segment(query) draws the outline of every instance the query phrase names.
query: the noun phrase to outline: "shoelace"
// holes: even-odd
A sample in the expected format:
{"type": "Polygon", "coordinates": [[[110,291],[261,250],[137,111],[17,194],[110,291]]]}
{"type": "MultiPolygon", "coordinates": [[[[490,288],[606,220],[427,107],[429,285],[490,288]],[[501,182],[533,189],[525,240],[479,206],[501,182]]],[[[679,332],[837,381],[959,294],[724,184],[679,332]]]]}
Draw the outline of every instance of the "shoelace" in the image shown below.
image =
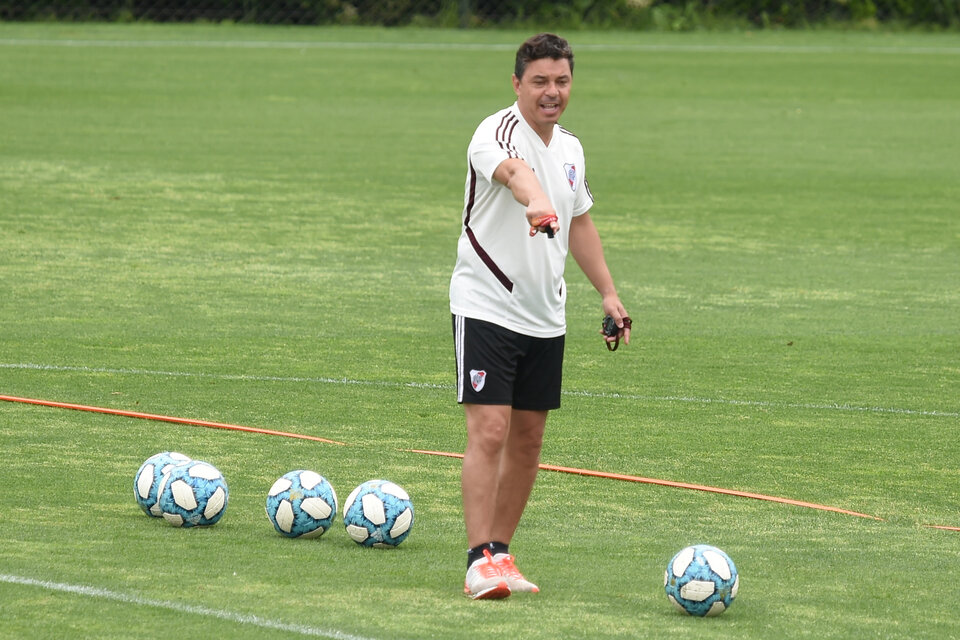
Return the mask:
{"type": "Polygon", "coordinates": [[[507,554],[498,562],[501,574],[519,580],[525,580],[525,578],[516,566],[514,562],[514,556],[507,554]]]}
{"type": "Polygon", "coordinates": [[[484,550],[484,555],[487,561],[488,562],[476,562],[471,568],[479,572],[482,578],[493,578],[501,575],[501,571],[488,550],[484,550]]]}

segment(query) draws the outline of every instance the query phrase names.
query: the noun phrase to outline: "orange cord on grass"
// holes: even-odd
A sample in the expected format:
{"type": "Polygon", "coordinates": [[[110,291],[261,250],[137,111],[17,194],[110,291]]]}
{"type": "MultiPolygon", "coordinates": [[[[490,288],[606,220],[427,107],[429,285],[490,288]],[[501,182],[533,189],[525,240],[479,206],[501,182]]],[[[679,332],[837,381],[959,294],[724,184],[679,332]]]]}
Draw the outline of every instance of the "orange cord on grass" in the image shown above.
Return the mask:
{"type": "Polygon", "coordinates": [[[329,444],[345,445],[345,443],[313,436],[230,424],[151,414],[106,408],[10,396],[0,395],[0,400],[12,402],[17,402],[43,406],[91,412],[143,419],[183,424],[194,426],[223,429],[302,439],[329,444]]]}
{"type": "MultiPolygon", "coordinates": [[[[729,489],[628,475],[545,464],[540,464],[539,468],[544,470],[600,478],[657,485],[669,487],[708,492],[767,501],[839,513],[869,519],[884,521],[879,517],[830,506],[778,497],[729,489]]],[[[407,450],[414,453],[458,458],[462,458],[464,454],[419,450],[407,450]]]]}

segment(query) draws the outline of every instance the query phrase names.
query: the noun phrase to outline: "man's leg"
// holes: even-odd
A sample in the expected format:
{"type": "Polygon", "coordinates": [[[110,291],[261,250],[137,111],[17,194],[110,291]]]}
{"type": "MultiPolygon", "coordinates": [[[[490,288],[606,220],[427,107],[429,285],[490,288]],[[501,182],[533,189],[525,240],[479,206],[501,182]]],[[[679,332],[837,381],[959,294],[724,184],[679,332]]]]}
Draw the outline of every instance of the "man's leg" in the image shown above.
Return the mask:
{"type": "Polygon", "coordinates": [[[492,539],[503,546],[493,554],[493,559],[512,592],[521,592],[538,593],[540,588],[520,572],[508,550],[508,546],[512,539],[526,506],[538,473],[540,454],[547,415],[547,411],[533,411],[513,410],[510,427],[501,459],[494,523],[491,529],[492,539]]]}
{"type": "Polygon", "coordinates": [[[503,454],[510,428],[511,407],[502,405],[481,405],[464,403],[467,431],[467,443],[462,468],[461,481],[464,515],[469,548],[496,540],[492,535],[494,525],[497,519],[497,505],[503,454]]]}
{"type": "Polygon", "coordinates": [[[548,411],[537,411],[512,410],[506,441],[500,460],[499,475],[493,522],[489,539],[509,544],[519,523],[535,482],[539,467],[540,456],[548,411]]]}
{"type": "Polygon", "coordinates": [[[492,540],[490,534],[495,517],[499,478],[499,471],[510,420],[510,407],[502,405],[481,405],[464,403],[466,417],[468,440],[463,462],[461,479],[464,515],[470,549],[464,589],[465,593],[474,599],[503,598],[511,595],[511,590],[488,546],[492,540]]]}

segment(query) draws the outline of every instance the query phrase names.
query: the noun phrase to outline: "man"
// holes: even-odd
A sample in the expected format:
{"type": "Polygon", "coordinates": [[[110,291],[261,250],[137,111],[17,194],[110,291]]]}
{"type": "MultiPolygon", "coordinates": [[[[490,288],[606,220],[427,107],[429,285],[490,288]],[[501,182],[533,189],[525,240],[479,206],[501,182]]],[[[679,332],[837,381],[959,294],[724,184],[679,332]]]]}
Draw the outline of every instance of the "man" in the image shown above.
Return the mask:
{"type": "Polygon", "coordinates": [[[534,484],[548,411],[559,408],[564,344],[566,288],[563,275],[568,250],[602,297],[603,311],[614,319],[617,329],[607,340],[630,342],[630,323],[606,264],[600,239],[588,212],[594,202],[585,179],[583,150],[577,138],[557,124],[569,101],[573,75],[573,53],[567,41],[553,34],[539,34],[524,42],[518,50],[512,82],[517,102],[482,121],[469,144],[463,224],[450,290],[456,352],[458,402],[464,406],[468,441],[462,467],[462,495],[469,550],[464,592],[475,599],[504,598],[515,592],[539,592],[538,586],[523,577],[508,549],[534,484]]]}

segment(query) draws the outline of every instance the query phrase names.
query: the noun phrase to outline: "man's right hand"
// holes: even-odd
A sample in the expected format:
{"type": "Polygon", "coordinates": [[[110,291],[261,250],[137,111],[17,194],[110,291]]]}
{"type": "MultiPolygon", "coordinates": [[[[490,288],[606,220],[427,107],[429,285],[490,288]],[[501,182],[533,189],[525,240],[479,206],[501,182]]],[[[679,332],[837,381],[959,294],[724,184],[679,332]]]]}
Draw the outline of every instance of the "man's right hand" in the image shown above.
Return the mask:
{"type": "Polygon", "coordinates": [[[528,220],[530,220],[530,229],[529,234],[532,238],[536,233],[541,232],[546,233],[548,237],[553,238],[559,229],[558,219],[555,214],[547,214],[536,217],[531,220],[528,213],[528,220]]]}

